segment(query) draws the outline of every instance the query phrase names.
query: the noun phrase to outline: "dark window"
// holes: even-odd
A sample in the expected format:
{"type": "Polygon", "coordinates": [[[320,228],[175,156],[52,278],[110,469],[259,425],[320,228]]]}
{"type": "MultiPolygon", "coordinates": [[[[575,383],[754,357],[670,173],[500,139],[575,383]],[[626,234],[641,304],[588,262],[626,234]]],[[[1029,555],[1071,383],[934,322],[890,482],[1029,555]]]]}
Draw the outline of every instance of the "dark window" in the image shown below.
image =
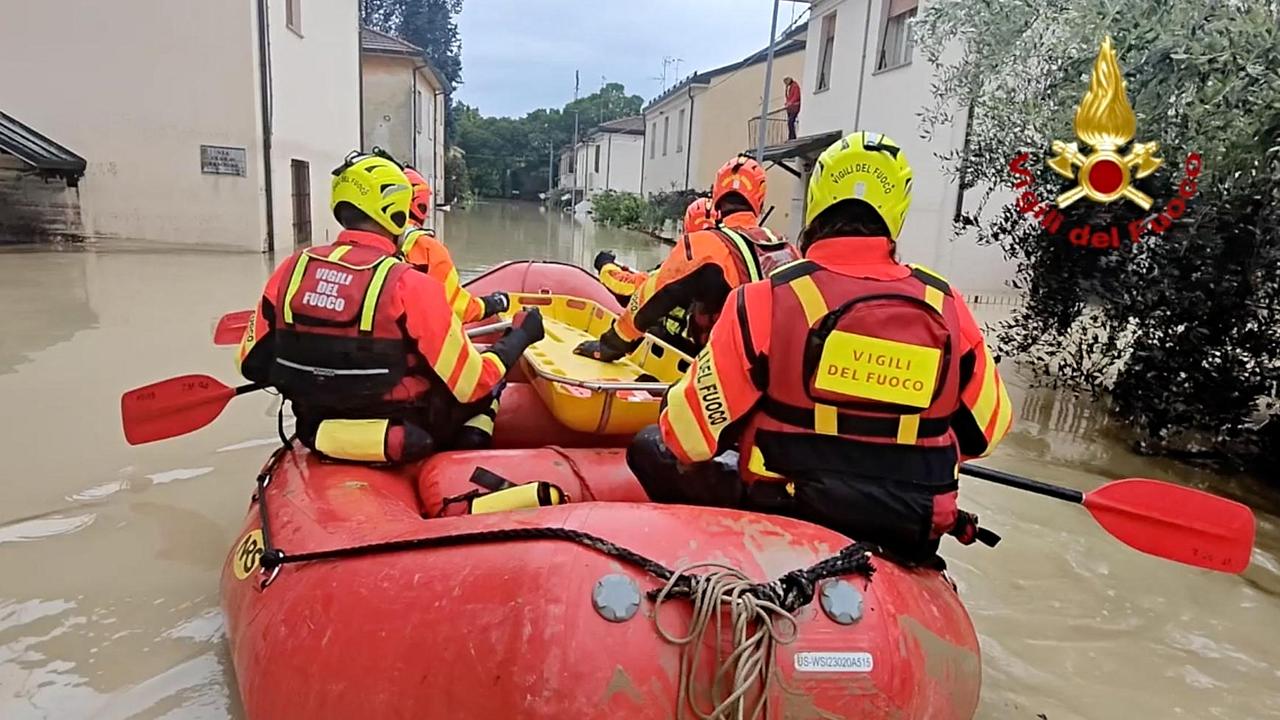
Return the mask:
{"type": "Polygon", "coordinates": [[[821,31],[821,42],[819,49],[818,73],[815,85],[815,92],[826,90],[830,87],[830,83],[834,48],[836,12],[832,12],[822,18],[821,31]]]}
{"type": "Polygon", "coordinates": [[[296,247],[310,245],[312,241],[311,200],[310,175],[308,162],[295,159],[291,161],[291,167],[294,239],[296,247]]]}
{"type": "Polygon", "coordinates": [[[597,144],[594,149],[594,172],[599,174],[600,170],[601,147],[597,144]]]}
{"type": "Polygon", "coordinates": [[[914,45],[914,34],[912,21],[917,15],[917,0],[894,0],[890,6],[885,26],[882,35],[881,49],[876,70],[885,70],[909,64],[912,60],[914,45]]]}
{"type": "Polygon", "coordinates": [[[286,25],[291,30],[299,35],[302,35],[301,4],[301,0],[285,0],[286,25]]]}

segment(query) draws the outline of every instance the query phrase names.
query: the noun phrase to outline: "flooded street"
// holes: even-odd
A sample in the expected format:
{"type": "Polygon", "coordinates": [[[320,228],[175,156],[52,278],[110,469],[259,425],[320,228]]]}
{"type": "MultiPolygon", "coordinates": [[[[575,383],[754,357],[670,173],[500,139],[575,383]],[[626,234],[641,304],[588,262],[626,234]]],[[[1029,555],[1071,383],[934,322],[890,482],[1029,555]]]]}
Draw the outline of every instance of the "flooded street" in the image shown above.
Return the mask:
{"type": "MultiPolygon", "coordinates": [[[[247,507],[255,473],[275,440],[273,398],[262,393],[238,399],[209,429],[138,449],[126,446],[119,426],[119,397],[126,388],[185,373],[208,373],[234,385],[232,350],[211,345],[211,328],[221,314],[251,305],[273,263],[257,255],[91,251],[0,251],[7,278],[0,291],[6,312],[0,343],[0,410],[6,471],[0,489],[0,719],[239,718],[218,606],[218,574],[247,507]]],[[[981,719],[1222,718],[1245,720],[1280,717],[1280,519],[1280,494],[1247,478],[1220,478],[1184,465],[1132,455],[1089,403],[1020,388],[1025,384],[1005,361],[1016,406],[1016,429],[988,462],[995,467],[1086,490],[1115,477],[1154,477],[1205,488],[1251,503],[1258,513],[1258,545],[1251,568],[1240,578],[1188,568],[1137,553],[1108,537],[1081,508],[968,479],[963,485],[962,504],[1005,538],[997,550],[944,543],[948,560],[982,639],[985,671],[981,719]]],[[[589,265],[598,248],[613,248],[621,261],[647,268],[660,260],[666,248],[645,236],[572,223],[529,204],[497,203],[446,214],[438,224],[464,277],[507,259],[551,258],[589,265]]],[[[974,308],[984,320],[998,319],[1002,308],[974,308]]]]}

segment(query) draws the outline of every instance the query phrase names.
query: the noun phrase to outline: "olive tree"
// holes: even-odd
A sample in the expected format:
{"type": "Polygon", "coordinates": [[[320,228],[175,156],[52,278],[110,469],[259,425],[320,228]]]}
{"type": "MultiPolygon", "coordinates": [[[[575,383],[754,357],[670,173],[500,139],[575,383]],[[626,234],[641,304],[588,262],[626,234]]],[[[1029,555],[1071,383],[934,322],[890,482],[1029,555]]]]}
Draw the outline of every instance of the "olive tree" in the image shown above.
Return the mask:
{"type": "Polygon", "coordinates": [[[970,118],[965,147],[944,157],[946,167],[979,203],[957,219],[956,233],[974,233],[980,242],[998,245],[1017,266],[1015,285],[1027,299],[999,329],[997,344],[1035,370],[1040,381],[1104,395],[1139,432],[1140,444],[1157,451],[1194,446],[1238,450],[1249,437],[1264,400],[1274,397],[1280,357],[1280,11],[1275,0],[938,0],[928,3],[913,27],[918,46],[935,68],[932,103],[919,114],[925,137],[957,115],[970,118]],[[1012,159],[1025,152],[1035,176],[1029,189],[1050,200],[1068,185],[1045,167],[1052,139],[1075,140],[1072,123],[1104,35],[1112,36],[1137,120],[1137,140],[1158,141],[1165,165],[1140,183],[1157,201],[1149,213],[1128,202],[1101,205],[1085,200],[1064,208],[1062,228],[1053,234],[1008,202],[1012,159]],[[1163,233],[1104,249],[1072,245],[1066,228],[1087,224],[1100,228],[1142,221],[1177,193],[1187,154],[1198,153],[1201,164],[1193,198],[1163,233]]]}

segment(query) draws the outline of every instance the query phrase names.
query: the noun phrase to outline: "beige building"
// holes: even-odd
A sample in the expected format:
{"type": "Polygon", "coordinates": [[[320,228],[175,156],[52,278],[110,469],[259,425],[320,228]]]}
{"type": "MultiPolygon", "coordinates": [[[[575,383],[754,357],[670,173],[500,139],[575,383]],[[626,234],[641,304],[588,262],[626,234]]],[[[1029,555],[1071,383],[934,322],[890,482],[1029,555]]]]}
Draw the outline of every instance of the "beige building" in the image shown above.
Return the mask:
{"type": "Polygon", "coordinates": [[[421,48],[395,37],[366,27],[361,36],[361,62],[364,149],[369,150],[376,146],[385,149],[397,159],[414,167],[428,180],[433,190],[433,207],[443,196],[444,156],[444,124],[447,95],[452,89],[444,76],[432,66],[421,48]]]}
{"type": "MultiPolygon", "coordinates": [[[[762,50],[741,61],[705,72],[696,73],[653,100],[643,111],[646,126],[642,188],[645,194],[684,189],[710,190],[717,169],[738,153],[755,149],[766,66],[766,51],[762,50]]],[[[805,27],[801,26],[779,40],[775,55],[769,108],[781,108],[784,103],[783,76],[800,77],[805,61],[805,27]]],[[[765,208],[775,207],[766,224],[777,232],[791,233],[795,178],[782,167],[770,167],[768,171],[769,188],[765,208]]],[[[774,141],[785,140],[785,120],[774,114],[767,125],[770,136],[774,141]]]]}
{"type": "MultiPolygon", "coordinates": [[[[931,267],[970,293],[1004,292],[1014,269],[998,247],[978,246],[971,237],[953,235],[953,222],[960,208],[968,207],[955,179],[946,174],[938,157],[964,147],[967,117],[964,108],[956,112],[949,126],[939,127],[928,140],[923,138],[917,113],[931,103],[932,67],[915,48],[910,22],[920,10],[918,0],[818,0],[812,3],[803,71],[798,78],[803,88],[798,140],[774,144],[765,151],[765,159],[787,164],[807,179],[814,159],[831,141],[859,129],[886,133],[902,146],[912,166],[914,178],[912,207],[898,243],[902,259],[931,267]]],[[[800,229],[805,199],[801,181],[794,186],[791,233],[800,229]]],[[[970,206],[982,191],[970,191],[970,206]]]]}
{"type": "Polygon", "coordinates": [[[254,251],[292,249],[296,244],[325,241],[337,232],[328,209],[329,171],[361,143],[358,0],[220,0],[216,2],[61,0],[10,4],[0,28],[0,109],[83,157],[87,168],[77,187],[81,238],[254,251]]]}

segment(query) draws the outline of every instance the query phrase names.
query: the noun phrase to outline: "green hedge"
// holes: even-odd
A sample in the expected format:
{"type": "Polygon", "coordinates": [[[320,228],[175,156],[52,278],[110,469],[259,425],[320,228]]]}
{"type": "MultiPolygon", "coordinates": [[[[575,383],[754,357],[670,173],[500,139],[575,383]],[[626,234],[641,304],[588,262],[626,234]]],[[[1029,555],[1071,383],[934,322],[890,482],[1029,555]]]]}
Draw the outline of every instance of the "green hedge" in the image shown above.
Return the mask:
{"type": "Polygon", "coordinates": [[[596,221],[610,226],[649,232],[661,230],[668,221],[677,221],[682,218],[686,209],[700,194],[692,190],[655,193],[647,198],[635,193],[606,190],[592,198],[593,215],[596,221]]]}

